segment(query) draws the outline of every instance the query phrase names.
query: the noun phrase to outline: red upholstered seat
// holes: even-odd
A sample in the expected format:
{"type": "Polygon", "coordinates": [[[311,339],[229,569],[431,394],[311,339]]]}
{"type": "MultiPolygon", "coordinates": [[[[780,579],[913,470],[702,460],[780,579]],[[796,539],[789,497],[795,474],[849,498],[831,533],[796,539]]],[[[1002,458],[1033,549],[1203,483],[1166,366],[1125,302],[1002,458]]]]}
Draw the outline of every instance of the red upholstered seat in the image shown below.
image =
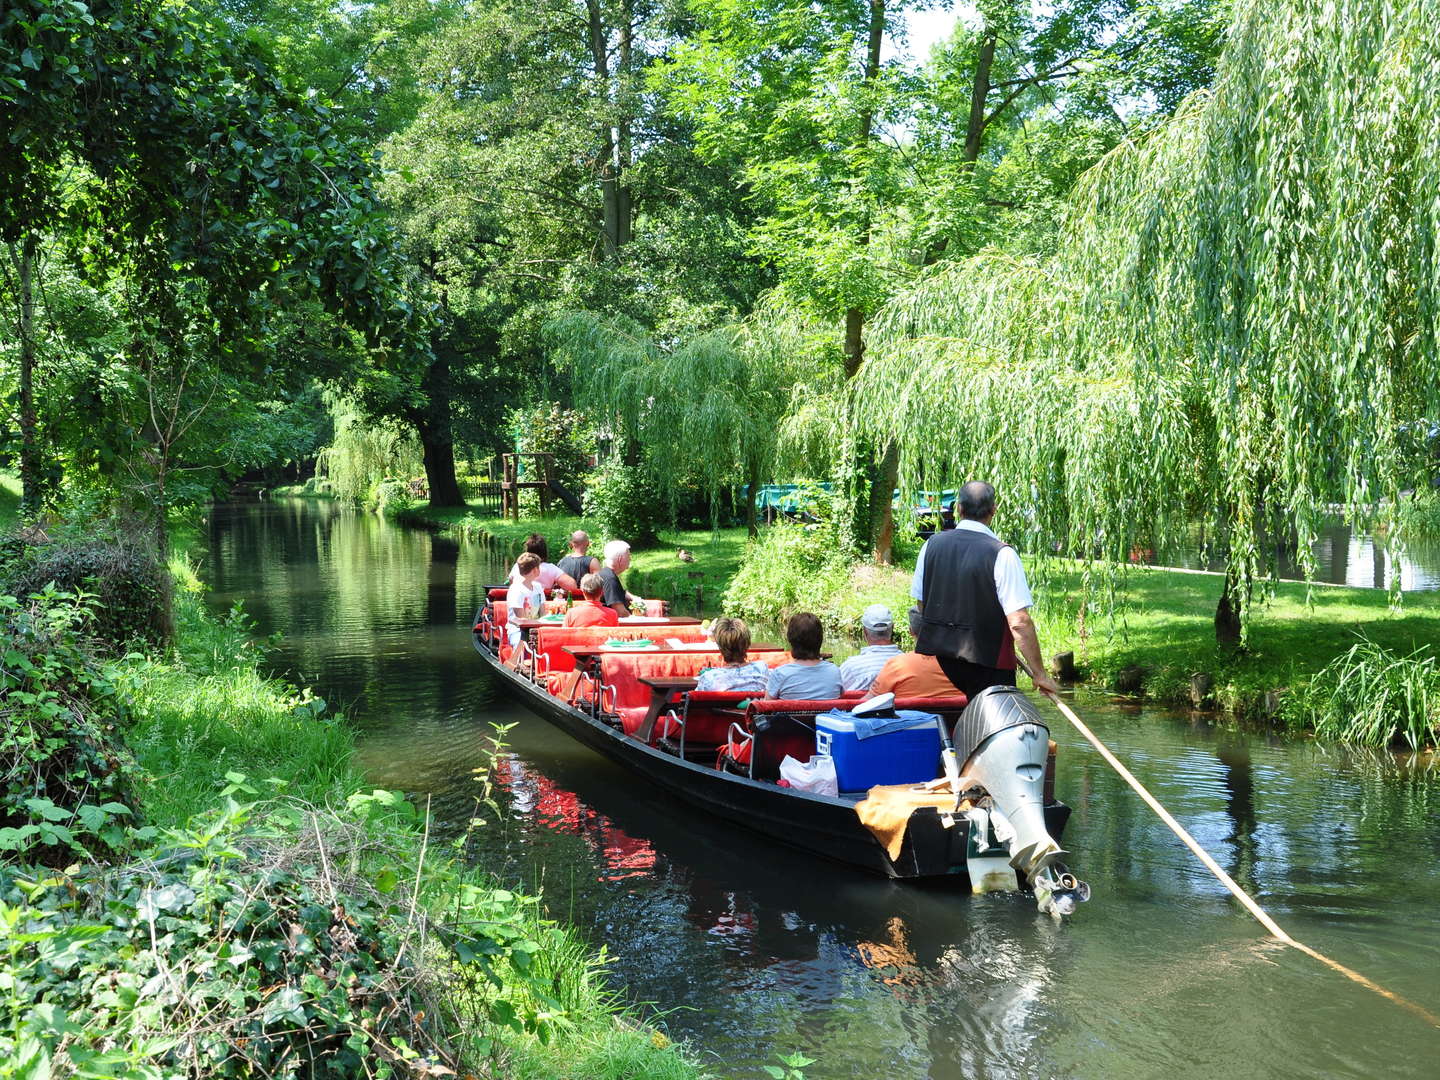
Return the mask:
{"type": "MultiPolygon", "coordinates": [[[[643,678],[695,678],[703,669],[720,664],[718,649],[711,651],[612,653],[601,657],[601,680],[613,693],[606,693],[605,708],[614,710],[628,734],[636,734],[653,699],[651,687],[639,681],[643,678]]],[[[672,721],[667,713],[658,718],[652,738],[679,738],[679,726],[672,721]]],[[[789,654],[781,651],[752,654],[773,667],[788,661],[789,654]]],[[[724,738],[724,723],[714,731],[706,724],[707,741],[718,743],[724,738]]],[[[730,702],[737,700],[732,694],[714,695],[730,702]]],[[[695,738],[695,734],[687,734],[687,742],[695,738]]],[[[725,724],[734,718],[726,717],[725,724]]]]}
{"type": "MultiPolygon", "coordinates": [[[[738,711],[743,703],[756,696],[755,692],[717,691],[693,691],[685,695],[677,711],[683,723],[684,747],[703,746],[715,747],[726,741],[730,725],[737,719],[738,711]]],[[[670,737],[680,737],[678,732],[670,737]]]]}
{"type": "Polygon", "coordinates": [[[573,671],[575,667],[574,657],[565,651],[565,646],[598,646],[609,640],[631,640],[646,639],[662,641],[671,637],[687,643],[705,641],[703,628],[697,625],[625,626],[599,627],[565,627],[557,625],[539,627],[536,633],[537,651],[545,659],[541,661],[542,669],[552,673],[573,671]]]}

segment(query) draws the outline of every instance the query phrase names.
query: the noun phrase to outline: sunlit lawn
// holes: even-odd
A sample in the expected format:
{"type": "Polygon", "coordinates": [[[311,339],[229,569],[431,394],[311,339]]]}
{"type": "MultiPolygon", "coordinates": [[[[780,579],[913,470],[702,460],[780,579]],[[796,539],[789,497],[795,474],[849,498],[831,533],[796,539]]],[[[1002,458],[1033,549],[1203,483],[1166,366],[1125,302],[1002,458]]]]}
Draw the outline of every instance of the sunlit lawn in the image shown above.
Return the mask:
{"type": "MultiPolygon", "coordinates": [[[[1145,691],[1164,698],[1184,700],[1192,674],[1207,673],[1215,678],[1215,696],[1225,704],[1248,712],[1260,709],[1266,691],[1287,688],[1305,680],[1364,636],[1400,654],[1440,642],[1440,592],[1406,593],[1398,610],[1391,608],[1389,595],[1381,590],[1287,582],[1277,584],[1272,597],[1254,605],[1245,648],[1237,653],[1216,647],[1213,619],[1223,580],[1218,574],[1127,566],[1117,578],[1113,603],[1100,573],[1093,574],[1088,595],[1081,571],[1072,565],[1038,568],[1027,561],[1037,602],[1035,612],[1045,655],[1071,651],[1098,683],[1110,683],[1124,668],[1142,668],[1145,691]]],[[[714,534],[707,530],[664,533],[660,545],[637,551],[626,584],[635,592],[677,601],[677,610],[694,611],[695,587],[702,586],[705,612],[717,612],[720,597],[745,555],[745,530],[733,527],[714,534]],[[681,546],[696,556],[693,565],[678,560],[676,552],[681,546]]],[[[835,629],[858,628],[859,615],[869,603],[886,603],[900,616],[909,606],[910,567],[860,566],[845,591],[816,601],[815,607],[835,629]]],[[[565,538],[576,527],[586,527],[599,542],[598,531],[572,515],[512,522],[488,517],[476,522],[507,551],[518,551],[525,536],[538,528],[550,540],[552,559],[565,551],[565,538]]],[[[422,510],[424,518],[458,523],[469,511],[422,510]]]]}
{"type": "Polygon", "coordinates": [[[8,471],[0,471],[0,530],[8,530],[17,524],[21,491],[21,486],[18,476],[8,471]]]}

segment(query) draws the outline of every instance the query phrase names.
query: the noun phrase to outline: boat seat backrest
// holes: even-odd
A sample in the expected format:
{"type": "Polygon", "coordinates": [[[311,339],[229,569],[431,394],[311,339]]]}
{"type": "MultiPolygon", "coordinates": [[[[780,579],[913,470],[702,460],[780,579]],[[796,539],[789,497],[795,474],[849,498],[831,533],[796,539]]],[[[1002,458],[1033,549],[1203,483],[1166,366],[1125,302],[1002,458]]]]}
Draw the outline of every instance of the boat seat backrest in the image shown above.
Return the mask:
{"type": "Polygon", "coordinates": [[[698,625],[654,626],[569,627],[558,626],[540,626],[536,636],[542,669],[549,672],[563,672],[575,670],[575,658],[563,650],[568,646],[598,646],[609,640],[626,640],[675,638],[685,643],[705,641],[703,629],[698,625]]]}
{"type": "Polygon", "coordinates": [[[694,677],[704,668],[714,666],[720,661],[717,651],[634,653],[618,653],[601,657],[602,683],[614,688],[614,704],[616,708],[647,707],[652,697],[651,689],[638,680],[642,678],[667,677],[694,677]]]}

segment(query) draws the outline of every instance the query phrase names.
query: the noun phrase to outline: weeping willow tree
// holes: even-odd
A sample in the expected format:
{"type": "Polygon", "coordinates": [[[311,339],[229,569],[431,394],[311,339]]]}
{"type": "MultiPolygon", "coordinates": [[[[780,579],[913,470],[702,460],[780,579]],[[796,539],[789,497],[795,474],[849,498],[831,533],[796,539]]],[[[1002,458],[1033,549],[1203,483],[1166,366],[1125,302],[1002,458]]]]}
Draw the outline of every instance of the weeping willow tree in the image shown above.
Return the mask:
{"type": "Polygon", "coordinates": [[[752,536],[756,531],[756,498],[758,486],[772,479],[781,452],[806,447],[798,427],[791,443],[782,440],[792,401],[827,395],[826,372],[835,367],[813,363],[816,344],[794,320],[758,319],[696,335],[671,347],[658,343],[633,324],[584,312],[567,315],[546,326],[554,360],[575,375],[576,399],[587,410],[616,417],[625,435],[639,446],[652,483],[675,506],[679,477],[699,478],[717,520],[721,496],[739,482],[748,486],[746,521],[752,536]]]}
{"type": "Polygon", "coordinates": [[[366,500],[377,482],[389,476],[412,477],[424,469],[421,447],[413,430],[387,420],[370,420],[346,398],[327,394],[325,400],[331,411],[334,427],[332,443],[316,456],[316,474],[331,481],[335,496],[357,502],[366,500]]]}
{"type": "Polygon", "coordinates": [[[1070,200],[1059,249],[1042,262],[989,254],[937,268],[883,311],[856,390],[862,422],[876,439],[894,443],[907,486],[983,475],[1024,511],[1006,522],[1038,549],[1122,561],[1135,546],[1172,551],[1198,518],[1229,559],[1216,624],[1222,640],[1241,633],[1243,611],[1273,571],[1273,543],[1293,541],[1306,576],[1314,572],[1311,543],[1335,503],[1357,524],[1372,525],[1419,476],[1423,463],[1404,446],[1411,421],[1440,415],[1440,352],[1435,335],[1440,272],[1435,250],[1440,202],[1440,7],[1431,0],[1380,0],[1354,5],[1317,5],[1301,0],[1240,0],[1216,83],[1143,140],[1121,145],[1084,176],[1070,200]]]}

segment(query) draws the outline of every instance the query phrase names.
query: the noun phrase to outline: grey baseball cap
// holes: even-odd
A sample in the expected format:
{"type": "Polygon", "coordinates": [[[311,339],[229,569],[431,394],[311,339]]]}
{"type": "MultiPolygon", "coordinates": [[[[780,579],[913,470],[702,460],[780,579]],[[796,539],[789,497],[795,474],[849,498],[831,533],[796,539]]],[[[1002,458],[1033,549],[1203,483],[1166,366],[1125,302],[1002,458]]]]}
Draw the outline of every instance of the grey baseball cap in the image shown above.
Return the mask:
{"type": "Polygon", "coordinates": [[[863,628],[870,631],[893,630],[894,624],[894,618],[889,608],[881,604],[873,604],[866,608],[861,617],[861,623],[863,628]]]}

